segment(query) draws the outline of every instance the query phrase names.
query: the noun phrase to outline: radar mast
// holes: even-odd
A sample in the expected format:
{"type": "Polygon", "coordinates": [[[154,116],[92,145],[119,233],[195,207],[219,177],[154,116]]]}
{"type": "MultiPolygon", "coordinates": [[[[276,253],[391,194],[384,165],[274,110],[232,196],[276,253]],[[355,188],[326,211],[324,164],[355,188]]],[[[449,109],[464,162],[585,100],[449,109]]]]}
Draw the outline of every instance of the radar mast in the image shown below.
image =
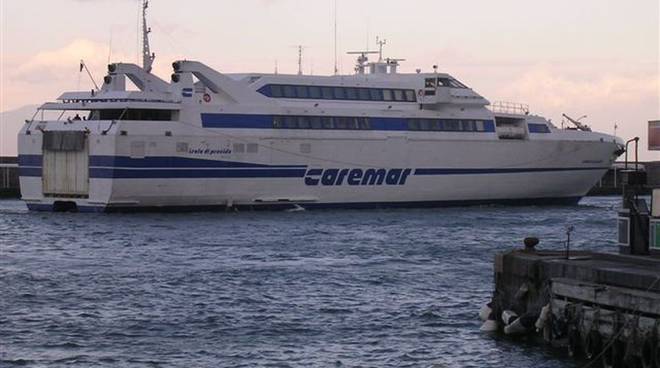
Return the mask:
{"type": "Polygon", "coordinates": [[[150,52],[149,37],[149,33],[151,33],[151,28],[147,26],[146,12],[148,5],[148,0],[142,0],[142,31],[143,45],[142,49],[143,63],[143,67],[149,74],[152,69],[152,65],[155,58],[155,53],[150,52]]]}

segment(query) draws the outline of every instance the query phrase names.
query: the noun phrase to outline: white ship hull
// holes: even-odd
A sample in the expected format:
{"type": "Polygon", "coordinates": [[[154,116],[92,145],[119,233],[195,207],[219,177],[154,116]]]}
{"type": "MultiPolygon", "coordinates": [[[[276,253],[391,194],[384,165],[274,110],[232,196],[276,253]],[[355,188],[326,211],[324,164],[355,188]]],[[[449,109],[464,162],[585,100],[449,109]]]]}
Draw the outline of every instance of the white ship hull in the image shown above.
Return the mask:
{"type": "Polygon", "coordinates": [[[565,131],[534,135],[525,140],[500,140],[495,133],[458,133],[386,132],[371,131],[346,133],[322,131],[277,131],[262,129],[193,129],[198,135],[190,135],[190,124],[173,122],[160,125],[157,129],[145,122],[127,122],[115,125],[116,131],[129,130],[128,135],[104,135],[97,133],[108,128],[110,121],[75,121],[69,124],[49,123],[49,129],[79,131],[83,123],[90,131],[79,167],[53,162],[44,158],[41,134],[21,135],[19,139],[22,196],[31,210],[70,209],[73,202],[78,211],[101,211],[155,209],[190,209],[220,207],[255,208],[287,208],[298,206],[309,208],[419,207],[497,203],[522,204],[576,204],[610,167],[618,146],[613,137],[596,133],[565,131]],[[45,188],[58,180],[68,194],[46,193],[45,188]],[[79,185],[80,194],[70,188],[79,185]],[[88,184],[75,184],[86,179],[88,184]]]}

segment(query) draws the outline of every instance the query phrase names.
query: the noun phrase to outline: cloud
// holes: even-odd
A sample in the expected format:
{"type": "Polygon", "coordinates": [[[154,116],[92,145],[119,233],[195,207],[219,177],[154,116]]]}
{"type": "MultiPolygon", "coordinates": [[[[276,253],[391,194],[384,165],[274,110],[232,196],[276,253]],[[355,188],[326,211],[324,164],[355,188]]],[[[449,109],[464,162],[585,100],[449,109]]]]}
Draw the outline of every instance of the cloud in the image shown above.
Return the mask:
{"type": "Polygon", "coordinates": [[[617,135],[626,139],[639,136],[644,143],[640,146],[640,157],[644,160],[657,159],[657,154],[646,150],[647,121],[656,119],[660,114],[660,83],[658,73],[647,69],[637,68],[633,71],[615,70],[592,70],[587,78],[582,72],[579,77],[562,66],[546,65],[537,65],[526,70],[518,77],[496,89],[494,95],[502,99],[528,103],[532,112],[555,120],[555,124],[562,119],[561,113],[577,116],[589,115],[585,122],[595,130],[612,134],[615,122],[618,126],[617,135]]]}
{"type": "MultiPolygon", "coordinates": [[[[101,83],[101,78],[106,74],[108,59],[108,44],[84,38],[78,38],[58,48],[42,51],[32,55],[23,55],[7,53],[3,55],[2,66],[4,72],[1,76],[0,112],[28,104],[40,104],[46,101],[52,100],[63,92],[73,90],[88,90],[94,86],[85,72],[79,73],[79,63],[82,58],[94,77],[97,83],[101,83]]],[[[161,53],[157,57],[153,73],[168,79],[171,72],[171,63],[173,59],[171,54],[161,53]]],[[[136,53],[130,54],[121,49],[119,43],[113,49],[111,62],[136,62],[136,53]]]]}
{"type": "Polygon", "coordinates": [[[96,66],[103,63],[104,55],[107,57],[109,47],[86,39],[77,39],[62,48],[40,52],[29,58],[25,63],[18,66],[10,76],[11,79],[26,82],[38,82],[62,80],[71,78],[71,72],[77,72],[80,59],[85,60],[87,64],[96,66]]]}
{"type": "Polygon", "coordinates": [[[526,72],[519,78],[502,88],[500,92],[503,96],[523,97],[531,103],[554,109],[559,108],[567,108],[578,105],[592,107],[601,106],[605,103],[623,106],[647,101],[655,96],[657,105],[658,87],[658,75],[642,73],[632,74],[616,74],[605,72],[598,76],[588,79],[573,78],[550,66],[536,66],[526,72]]]}

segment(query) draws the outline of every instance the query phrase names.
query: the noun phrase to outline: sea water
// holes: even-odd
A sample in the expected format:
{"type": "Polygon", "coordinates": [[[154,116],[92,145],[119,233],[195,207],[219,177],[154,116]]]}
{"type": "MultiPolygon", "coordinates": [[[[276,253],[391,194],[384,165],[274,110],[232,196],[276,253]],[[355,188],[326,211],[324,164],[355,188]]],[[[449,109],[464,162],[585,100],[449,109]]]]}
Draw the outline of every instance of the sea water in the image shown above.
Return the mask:
{"type": "Polygon", "coordinates": [[[479,332],[478,309],[489,300],[493,287],[493,260],[495,253],[521,247],[524,236],[540,237],[539,249],[563,249],[567,226],[574,225],[571,248],[616,252],[616,210],[621,200],[617,197],[587,197],[577,206],[555,207],[510,207],[498,206],[428,209],[305,211],[291,212],[229,212],[110,214],[46,213],[28,212],[21,201],[0,201],[0,366],[71,367],[327,367],[575,367],[580,365],[562,354],[536,345],[479,332]]]}

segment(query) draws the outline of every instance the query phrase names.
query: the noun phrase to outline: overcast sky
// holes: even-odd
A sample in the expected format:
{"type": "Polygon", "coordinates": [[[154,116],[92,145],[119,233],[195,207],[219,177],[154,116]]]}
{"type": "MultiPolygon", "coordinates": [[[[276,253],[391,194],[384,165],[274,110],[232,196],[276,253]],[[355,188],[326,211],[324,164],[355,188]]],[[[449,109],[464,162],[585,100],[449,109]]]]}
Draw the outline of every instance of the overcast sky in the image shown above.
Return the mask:
{"type": "MultiPolygon", "coordinates": [[[[374,46],[376,36],[386,39],[385,56],[405,58],[401,72],[413,72],[417,67],[428,72],[435,63],[443,71],[453,75],[492,101],[505,100],[530,104],[532,112],[545,115],[559,125],[562,112],[575,116],[588,115],[586,122],[601,131],[612,133],[615,122],[619,127],[617,134],[626,139],[638,135],[646,141],[646,121],[660,118],[660,41],[659,34],[660,12],[658,0],[558,0],[541,2],[517,0],[491,0],[451,1],[438,0],[374,1],[337,0],[339,66],[342,73],[351,73],[354,60],[344,52],[374,46]]],[[[156,54],[155,73],[167,79],[174,59],[183,58],[200,60],[224,72],[273,72],[276,62],[281,73],[295,73],[297,65],[296,45],[304,45],[304,71],[331,75],[333,66],[333,0],[187,0],[152,0],[149,13],[152,30],[152,47],[156,54]]],[[[88,89],[92,86],[87,77],[78,73],[78,59],[85,59],[97,81],[103,77],[107,60],[134,62],[138,55],[138,0],[1,0],[0,112],[55,99],[63,90],[88,89]]],[[[649,152],[642,157],[653,158],[649,152]]]]}

